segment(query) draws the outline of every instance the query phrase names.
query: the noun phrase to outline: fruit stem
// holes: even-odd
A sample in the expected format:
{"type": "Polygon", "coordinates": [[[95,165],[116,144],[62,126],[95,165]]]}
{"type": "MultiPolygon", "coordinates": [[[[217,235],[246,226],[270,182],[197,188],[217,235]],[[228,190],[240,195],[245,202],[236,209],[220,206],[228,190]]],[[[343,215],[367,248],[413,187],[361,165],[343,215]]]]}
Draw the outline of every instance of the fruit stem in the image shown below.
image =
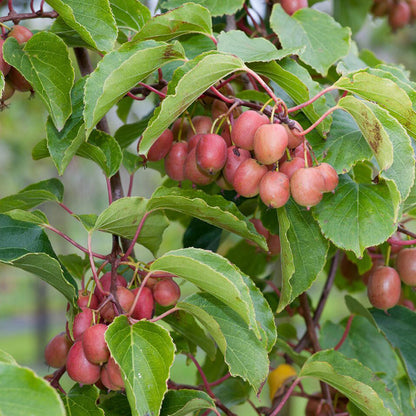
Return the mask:
{"type": "Polygon", "coordinates": [[[234,100],[224,96],[224,95],[213,86],[212,87],[211,85],[210,90],[216,94],[218,98],[219,98],[223,101],[229,104],[234,104],[234,100]]]}
{"type": "Polygon", "coordinates": [[[334,348],[334,350],[337,350],[342,346],[348,335],[352,324],[353,319],[355,315],[353,315],[353,314],[349,316],[344,332],[340,340],[334,348]]]}
{"type": "Polygon", "coordinates": [[[135,308],[142,291],[151,275],[157,272],[155,271],[151,271],[147,273],[145,277],[141,283],[140,287],[137,293],[136,294],[133,304],[132,304],[130,309],[127,314],[129,316],[132,314],[135,308]]]}
{"type": "Polygon", "coordinates": [[[301,380],[300,378],[296,378],[286,392],[279,404],[269,416],[276,416],[280,411],[283,407],[291,395],[295,387],[299,384],[301,380]]]}
{"type": "Polygon", "coordinates": [[[388,244],[387,251],[386,250],[385,264],[388,268],[389,265],[391,252],[391,246],[392,245],[388,244]]]}
{"type": "Polygon", "coordinates": [[[230,375],[232,374],[228,373],[219,379],[213,382],[209,383],[210,388],[211,387],[214,387],[222,383],[226,380],[232,376],[230,375]]]}
{"type": "Polygon", "coordinates": [[[167,95],[162,92],[149,85],[142,82],[139,82],[139,85],[158,95],[159,97],[163,98],[167,97],[165,96],[167,95]]]}
{"type": "Polygon", "coordinates": [[[129,197],[131,197],[133,185],[134,177],[134,173],[129,176],[129,183],[127,195],[129,197]]]}
{"type": "Polygon", "coordinates": [[[66,205],[60,202],[57,204],[59,205],[66,211],[71,215],[74,215],[73,211],[69,209],[66,205]]]}
{"type": "Polygon", "coordinates": [[[113,204],[112,203],[112,189],[110,180],[107,176],[106,179],[106,180],[108,196],[109,205],[113,204]]]}
{"type": "Polygon", "coordinates": [[[288,113],[291,113],[301,109],[311,104],[328,92],[329,92],[338,88],[334,86],[331,86],[324,89],[316,95],[307,101],[294,107],[292,107],[288,109],[288,113]]]}
{"type": "Polygon", "coordinates": [[[142,101],[146,99],[147,97],[145,96],[139,97],[131,93],[132,92],[127,92],[127,94],[126,95],[134,100],[138,101],[142,101]]]}
{"type": "Polygon", "coordinates": [[[211,398],[215,398],[215,396],[210,387],[209,383],[205,374],[202,368],[199,364],[195,357],[191,354],[189,353],[185,355],[192,360],[197,369],[200,375],[204,385],[205,389],[207,393],[211,398]]]}
{"type": "Polygon", "coordinates": [[[410,240],[401,240],[393,238],[389,238],[387,241],[390,245],[403,246],[412,245],[416,244],[416,239],[410,240]]]}
{"type": "Polygon", "coordinates": [[[99,281],[94,261],[93,256],[92,248],[91,247],[92,234],[90,231],[88,234],[88,250],[90,265],[94,280],[98,289],[104,297],[105,296],[107,295],[102,286],[100,281],[99,281]]]}
{"type": "Polygon", "coordinates": [[[180,310],[178,307],[174,307],[166,311],[160,315],[150,320],[150,322],[155,322],[162,319],[167,316],[180,310]]]}
{"type": "Polygon", "coordinates": [[[327,117],[333,112],[338,109],[340,109],[340,107],[338,106],[334,106],[328,110],[315,122],[308,128],[303,131],[299,133],[297,133],[297,135],[304,136],[313,130],[317,126],[327,117]]]}

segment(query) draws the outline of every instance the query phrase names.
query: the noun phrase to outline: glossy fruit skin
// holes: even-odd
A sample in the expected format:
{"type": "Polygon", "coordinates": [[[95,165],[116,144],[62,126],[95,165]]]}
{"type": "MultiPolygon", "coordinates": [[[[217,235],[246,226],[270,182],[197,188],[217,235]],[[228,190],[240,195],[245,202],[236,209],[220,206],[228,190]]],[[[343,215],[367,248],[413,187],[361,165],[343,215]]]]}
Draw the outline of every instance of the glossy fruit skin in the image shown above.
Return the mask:
{"type": "Polygon", "coordinates": [[[65,365],[66,363],[68,353],[72,345],[65,332],[61,332],[61,333],[52,338],[49,342],[45,348],[44,354],[46,363],[51,367],[55,368],[59,368],[65,365]]]}
{"type": "Polygon", "coordinates": [[[324,181],[324,192],[330,192],[334,191],[338,184],[339,180],[338,175],[336,171],[330,164],[326,163],[321,163],[320,165],[315,168],[316,169],[322,174],[324,181]]]}
{"type": "Polygon", "coordinates": [[[184,166],[185,162],[188,152],[188,142],[178,142],[173,144],[170,151],[166,157],[164,163],[166,174],[172,179],[180,182],[185,179],[184,172],[184,166]]]}
{"type": "Polygon", "coordinates": [[[324,180],[320,172],[313,168],[301,168],[294,173],[290,180],[290,191],[293,198],[299,205],[309,207],[317,205],[322,199],[322,194],[324,187],[324,180]]]}
{"type": "Polygon", "coordinates": [[[268,172],[268,168],[263,165],[259,165],[256,160],[250,158],[241,163],[237,169],[234,174],[233,183],[234,188],[237,193],[245,197],[252,197],[256,196],[259,192],[259,188],[260,182],[263,176],[268,172]]]}
{"type": "Polygon", "coordinates": [[[195,131],[196,132],[194,132],[191,127],[188,132],[188,138],[196,134],[209,134],[212,126],[212,121],[211,117],[199,115],[192,118],[192,123],[194,127],[195,131]]]}
{"type": "Polygon", "coordinates": [[[230,125],[226,122],[225,122],[221,130],[221,135],[226,143],[227,144],[227,148],[231,146],[232,146],[231,131],[230,125]]]}
{"type": "Polygon", "coordinates": [[[269,119],[264,115],[252,110],[248,110],[243,113],[238,117],[233,126],[231,133],[231,137],[234,144],[239,147],[248,150],[254,150],[254,137],[255,133],[260,126],[265,124],[269,124],[269,119]]]}
{"type": "MultiPolygon", "coordinates": [[[[141,294],[137,301],[134,309],[131,316],[135,319],[139,320],[144,319],[151,319],[153,315],[154,307],[154,301],[152,291],[149,287],[143,287],[141,294]]],[[[132,289],[132,293],[136,296],[139,288],[132,289]]]]}
{"type": "MultiPolygon", "coordinates": [[[[134,301],[134,294],[128,289],[122,286],[118,286],[116,292],[116,296],[119,303],[124,313],[129,311],[134,301]]],[[[116,311],[115,306],[112,302],[108,302],[101,310],[101,315],[103,319],[107,322],[112,322],[116,315],[116,311]]]]}
{"type": "Polygon", "coordinates": [[[279,171],[283,173],[290,179],[297,170],[305,167],[305,163],[303,158],[298,157],[294,157],[289,161],[287,160],[283,162],[280,166],[279,171]]]}
{"type": "MultiPolygon", "coordinates": [[[[305,153],[304,148],[308,143],[306,140],[303,142],[293,150],[293,157],[297,157],[305,159],[304,154],[305,153]]],[[[306,157],[308,166],[310,167],[313,164],[312,157],[308,148],[307,147],[306,157]]]]}
{"type": "Polygon", "coordinates": [[[259,187],[259,191],[260,197],[265,205],[272,208],[278,208],[284,206],[287,202],[290,196],[289,178],[283,173],[275,171],[268,171],[263,177],[260,182],[259,187]]]}
{"type": "Polygon", "coordinates": [[[306,0],[281,0],[280,2],[282,7],[285,11],[287,14],[291,15],[301,8],[305,8],[308,7],[308,1],[306,0]]]}
{"type": "Polygon", "coordinates": [[[91,309],[97,309],[99,303],[98,299],[95,294],[90,295],[90,292],[86,291],[85,294],[83,290],[79,290],[78,295],[77,303],[80,308],[83,308],[88,307],[91,309]]]}
{"type": "Polygon", "coordinates": [[[401,281],[399,275],[395,269],[391,267],[384,266],[377,269],[371,274],[368,283],[367,292],[370,303],[376,308],[386,310],[396,305],[399,301],[401,293],[401,281]]]}
{"type": "Polygon", "coordinates": [[[251,154],[248,150],[239,148],[235,146],[231,146],[227,148],[227,158],[226,163],[223,169],[223,174],[226,181],[232,184],[233,182],[235,172],[242,162],[246,160],[251,158],[251,154]]]}
{"type": "Polygon", "coordinates": [[[9,31],[8,37],[14,37],[18,42],[20,44],[27,42],[33,35],[33,33],[27,28],[23,26],[19,25],[14,25],[10,32],[9,31]]]}
{"type": "Polygon", "coordinates": [[[184,173],[185,179],[189,180],[193,183],[199,185],[207,185],[211,183],[216,179],[216,175],[211,175],[203,171],[198,167],[196,155],[196,148],[193,148],[188,154],[185,161],[184,168],[184,173]]]}
{"type": "Polygon", "coordinates": [[[298,122],[294,121],[294,127],[292,130],[287,124],[283,124],[283,125],[286,130],[288,137],[288,145],[287,145],[289,149],[293,149],[300,145],[304,140],[304,136],[302,136],[298,134],[295,133],[300,132],[304,130],[298,122]]]}
{"type": "Polygon", "coordinates": [[[188,149],[187,147],[188,153],[194,148],[196,148],[196,147],[200,140],[203,136],[203,134],[198,134],[191,136],[188,140],[188,149]]]}
{"type": "MultiPolygon", "coordinates": [[[[111,282],[111,272],[107,272],[100,278],[100,282],[104,291],[106,292],[110,292],[111,282]]],[[[127,287],[127,282],[123,276],[119,275],[117,275],[117,286],[120,286],[127,287]]],[[[100,290],[99,290],[97,286],[94,291],[94,294],[100,302],[102,301],[104,297],[100,290]]]]}
{"type": "Polygon", "coordinates": [[[285,128],[280,124],[264,124],[257,129],[254,136],[254,143],[253,145],[256,158],[259,162],[267,165],[275,163],[284,155],[288,142],[288,136],[285,128]]]}
{"type": "MultiPolygon", "coordinates": [[[[171,148],[174,138],[172,131],[167,128],[159,137],[156,141],[151,147],[148,152],[147,160],[152,161],[157,161],[161,160],[166,157],[171,148]]],[[[138,152],[140,143],[139,141],[138,148],[138,152]]]]}
{"type": "Polygon", "coordinates": [[[74,340],[77,341],[81,340],[84,333],[86,329],[90,327],[93,321],[94,317],[94,315],[92,310],[88,308],[83,308],[82,311],[75,316],[73,326],[73,332],[74,340]]]}
{"type": "Polygon", "coordinates": [[[123,389],[120,387],[115,385],[110,378],[109,372],[108,369],[108,364],[106,364],[102,366],[100,375],[100,379],[105,388],[112,391],[117,391],[123,389]]]}
{"type": "Polygon", "coordinates": [[[191,129],[188,120],[183,118],[179,118],[181,119],[178,119],[172,124],[171,129],[172,132],[176,141],[185,140],[188,134],[188,133],[191,129]]]}
{"type": "Polygon", "coordinates": [[[153,295],[155,302],[162,306],[169,306],[173,305],[177,302],[180,297],[181,292],[179,287],[176,282],[171,279],[165,279],[157,282],[153,289],[153,295]]]}
{"type": "Polygon", "coordinates": [[[205,172],[212,175],[220,171],[225,165],[227,157],[227,146],[225,141],[220,135],[214,134],[204,134],[197,143],[196,150],[196,161],[199,168],[205,172]]]}
{"type": "Polygon", "coordinates": [[[408,285],[412,286],[416,286],[416,248],[405,248],[400,250],[397,257],[396,262],[396,267],[400,277],[403,282],[408,285]]]}
{"type": "Polygon", "coordinates": [[[400,1],[392,7],[389,12],[388,18],[389,24],[394,31],[405,26],[410,23],[411,15],[411,9],[406,1],[400,1]]]}
{"type": "Polygon", "coordinates": [[[84,332],[84,336],[82,338],[82,342],[84,353],[86,357],[91,363],[96,364],[101,364],[107,361],[110,355],[110,353],[106,342],[104,336],[107,329],[107,325],[101,324],[97,324],[90,327],[84,332]]]}
{"type": "Polygon", "coordinates": [[[93,364],[86,358],[82,345],[82,341],[78,341],[73,344],[68,354],[67,360],[66,367],[67,372],[70,378],[75,381],[84,384],[94,384],[99,380],[100,376],[100,366],[93,364]]]}
{"type": "Polygon", "coordinates": [[[106,366],[107,366],[108,375],[113,385],[114,385],[120,389],[124,389],[124,382],[122,377],[120,368],[116,362],[115,361],[113,357],[110,357],[108,362],[106,366]]]}

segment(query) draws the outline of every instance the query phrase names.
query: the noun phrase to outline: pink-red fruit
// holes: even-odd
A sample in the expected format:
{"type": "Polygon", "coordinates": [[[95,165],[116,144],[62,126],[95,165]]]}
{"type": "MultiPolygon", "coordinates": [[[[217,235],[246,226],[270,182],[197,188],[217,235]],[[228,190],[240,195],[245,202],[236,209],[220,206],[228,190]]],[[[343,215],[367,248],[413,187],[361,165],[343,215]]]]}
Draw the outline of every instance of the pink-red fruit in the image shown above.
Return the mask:
{"type": "Polygon", "coordinates": [[[405,26],[410,22],[411,16],[411,9],[406,1],[400,1],[392,7],[389,12],[388,19],[389,23],[393,30],[401,28],[405,26]]]}
{"type": "Polygon", "coordinates": [[[231,184],[233,183],[234,176],[235,172],[242,162],[246,160],[251,158],[251,154],[248,150],[239,148],[235,146],[231,146],[227,148],[227,158],[226,163],[223,169],[223,173],[225,180],[231,184]]]}
{"type": "Polygon", "coordinates": [[[322,195],[324,188],[324,180],[320,172],[315,168],[301,168],[294,173],[290,180],[290,192],[293,198],[299,205],[309,207],[317,205],[322,199],[322,195]]]}
{"type": "Polygon", "coordinates": [[[100,376],[100,366],[94,364],[89,361],[86,357],[82,346],[82,342],[80,341],[74,343],[70,350],[68,354],[67,360],[66,367],[67,372],[70,378],[75,381],[84,384],[94,384],[99,380],[100,376]]]}
{"type": "Polygon", "coordinates": [[[248,110],[243,113],[238,117],[233,126],[231,133],[231,137],[234,144],[239,147],[248,150],[254,150],[254,136],[257,129],[262,125],[269,123],[269,119],[263,114],[258,113],[252,110],[248,110]]]}
{"type": "Polygon", "coordinates": [[[256,131],[254,137],[254,152],[257,160],[261,163],[268,165],[276,162],[284,155],[288,142],[288,136],[285,128],[280,124],[266,124],[259,127],[256,131]]]}
{"type": "Polygon", "coordinates": [[[111,383],[119,389],[123,389],[124,387],[124,381],[122,377],[120,368],[113,358],[114,357],[110,357],[108,362],[106,365],[108,373],[108,375],[111,381],[111,383]]]}
{"type": "MultiPolygon", "coordinates": [[[[161,160],[166,157],[171,148],[174,139],[172,131],[167,128],[159,137],[151,147],[148,151],[147,160],[152,161],[157,161],[161,160]]],[[[139,152],[140,143],[139,141],[138,148],[139,152]]]]}
{"type": "Polygon", "coordinates": [[[178,142],[173,144],[170,151],[166,157],[164,163],[166,174],[172,179],[180,182],[185,179],[184,172],[184,166],[185,162],[188,152],[188,142],[178,142]]]}
{"type": "MultiPolygon", "coordinates": [[[[118,286],[116,292],[116,296],[119,303],[122,309],[122,313],[128,312],[133,304],[135,296],[130,290],[122,286],[118,286]]],[[[115,305],[111,302],[108,302],[101,310],[101,315],[106,322],[112,322],[112,321],[116,315],[115,305]]]]}
{"type": "Polygon", "coordinates": [[[305,167],[305,163],[303,158],[298,157],[294,157],[289,162],[288,160],[284,162],[280,165],[279,171],[284,174],[290,179],[297,170],[305,167]]]}
{"type": "MultiPolygon", "coordinates": [[[[109,292],[110,291],[111,283],[111,272],[107,272],[100,278],[100,282],[102,287],[105,292],[109,292]]],[[[119,275],[117,275],[116,280],[116,285],[119,286],[127,287],[127,282],[123,276],[119,275]]],[[[97,286],[94,291],[94,294],[100,302],[103,300],[104,296],[97,286]]]]}
{"type": "Polygon", "coordinates": [[[370,302],[374,307],[385,310],[389,309],[396,305],[399,301],[401,293],[401,283],[399,275],[394,268],[385,266],[378,268],[370,275],[367,288],[368,297],[370,302]]]}
{"type": "Polygon", "coordinates": [[[73,332],[74,340],[77,341],[81,339],[86,329],[90,327],[93,321],[94,316],[92,310],[88,308],[83,308],[82,311],[75,316],[73,326],[73,332]]]}
{"type": "Polygon", "coordinates": [[[65,332],[61,332],[61,333],[52,338],[47,345],[44,352],[45,358],[46,363],[50,366],[54,368],[60,368],[66,364],[67,356],[72,344],[68,338],[65,332]]]}
{"type": "Polygon", "coordinates": [[[153,289],[153,296],[155,300],[159,305],[164,306],[168,306],[173,305],[177,302],[180,297],[181,292],[179,286],[171,279],[164,279],[157,282],[153,289]]]}
{"type": "Polygon", "coordinates": [[[10,31],[8,35],[8,37],[12,37],[16,39],[20,45],[21,44],[27,42],[33,35],[33,33],[27,28],[23,26],[19,25],[14,25],[12,29],[10,31]]]}
{"type": "Polygon", "coordinates": [[[416,286],[416,248],[404,248],[399,251],[396,262],[396,267],[400,277],[403,282],[408,285],[412,286],[416,286]]]}
{"type": "Polygon", "coordinates": [[[268,168],[263,165],[259,165],[256,160],[250,158],[241,163],[237,169],[234,174],[233,183],[234,188],[237,193],[245,197],[252,197],[256,196],[259,192],[259,186],[260,182],[264,175],[268,172],[268,168]]]}
{"type": "Polygon", "coordinates": [[[104,336],[107,329],[107,325],[101,324],[97,324],[90,327],[85,331],[82,339],[82,343],[84,351],[86,357],[91,363],[96,364],[101,364],[107,361],[110,355],[110,353],[104,336]]]}
{"type": "Polygon", "coordinates": [[[287,14],[291,15],[301,8],[305,8],[308,7],[308,1],[306,0],[281,0],[280,2],[282,7],[285,11],[287,14]]]}
{"type": "Polygon", "coordinates": [[[184,173],[185,179],[189,180],[193,183],[199,185],[207,185],[215,180],[216,176],[203,171],[198,167],[196,155],[196,148],[193,148],[188,154],[185,161],[184,168],[184,173]]]}
{"type": "Polygon", "coordinates": [[[199,168],[204,171],[212,175],[220,171],[225,165],[227,157],[227,146],[222,136],[215,134],[204,134],[197,143],[196,150],[196,161],[199,168]]]}
{"type": "MultiPolygon", "coordinates": [[[[134,309],[131,316],[135,319],[139,320],[144,319],[151,319],[153,315],[154,301],[151,289],[148,287],[143,287],[134,309]]],[[[135,297],[140,289],[138,288],[131,290],[135,297]]],[[[158,284],[156,280],[155,285],[158,284]]]]}
{"type": "Polygon", "coordinates": [[[295,121],[294,124],[294,128],[292,129],[286,124],[283,125],[286,130],[288,137],[288,148],[292,149],[295,148],[301,144],[304,140],[304,136],[297,134],[303,131],[303,129],[299,123],[295,121]]]}
{"type": "Polygon", "coordinates": [[[290,196],[290,192],[289,181],[288,177],[284,174],[280,172],[274,171],[268,171],[263,177],[260,182],[259,189],[260,198],[266,206],[273,208],[279,208],[285,205],[288,200],[290,196]]]}
{"type": "Polygon", "coordinates": [[[339,181],[337,172],[336,171],[332,166],[327,163],[321,163],[319,166],[315,167],[321,174],[323,176],[324,182],[324,187],[323,191],[326,192],[330,192],[334,191],[337,186],[339,181]]]}

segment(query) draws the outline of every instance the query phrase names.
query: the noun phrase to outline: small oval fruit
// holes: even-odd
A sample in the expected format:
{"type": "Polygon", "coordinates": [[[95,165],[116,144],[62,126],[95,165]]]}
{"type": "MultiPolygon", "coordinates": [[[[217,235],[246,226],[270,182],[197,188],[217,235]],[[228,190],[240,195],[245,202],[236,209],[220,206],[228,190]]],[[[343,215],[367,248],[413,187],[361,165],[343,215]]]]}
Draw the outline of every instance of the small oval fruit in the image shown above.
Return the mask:
{"type": "Polygon", "coordinates": [[[189,180],[193,183],[199,185],[207,185],[211,183],[216,179],[216,175],[211,175],[203,171],[198,167],[196,155],[196,148],[193,148],[188,154],[185,161],[184,168],[184,177],[189,180]]]}
{"type": "Polygon", "coordinates": [[[251,158],[251,154],[248,150],[239,148],[236,146],[231,146],[227,148],[227,158],[226,163],[223,169],[223,174],[226,181],[232,184],[233,182],[235,172],[242,162],[246,160],[251,158]]]}
{"type": "Polygon", "coordinates": [[[108,361],[110,354],[107,344],[105,340],[105,333],[107,329],[107,325],[103,324],[97,324],[88,328],[84,333],[82,340],[83,349],[86,357],[91,363],[96,364],[101,364],[108,361]]]}
{"type": "Polygon", "coordinates": [[[290,160],[287,160],[283,162],[280,166],[279,171],[283,173],[290,179],[297,170],[305,167],[305,162],[303,158],[298,157],[294,157],[290,160]]]}
{"type": "Polygon", "coordinates": [[[50,366],[54,368],[58,368],[63,367],[66,363],[68,353],[72,345],[71,341],[67,337],[65,332],[61,332],[61,333],[52,338],[47,345],[44,352],[45,358],[46,363],[50,366]]]}
{"type": "Polygon", "coordinates": [[[287,14],[291,15],[297,11],[302,8],[307,8],[308,6],[308,1],[306,0],[281,0],[280,2],[282,7],[285,11],[287,14]]]}
{"type": "Polygon", "coordinates": [[[314,168],[301,168],[294,173],[290,180],[290,191],[293,198],[299,205],[309,207],[317,205],[322,199],[324,187],[324,180],[320,172],[314,168]]]}
{"type": "Polygon", "coordinates": [[[330,164],[326,163],[321,163],[319,166],[315,167],[321,174],[323,176],[324,182],[324,192],[330,192],[334,191],[338,184],[339,180],[338,175],[336,171],[330,164]]]}
{"type": "MultiPolygon", "coordinates": [[[[147,160],[152,161],[157,161],[161,160],[166,157],[170,150],[174,139],[172,131],[170,129],[166,129],[158,138],[153,144],[150,148],[147,155],[147,160]]],[[[138,144],[138,152],[140,145],[140,141],[138,144]]]]}
{"type": "MultiPolygon", "coordinates": [[[[151,319],[153,315],[154,305],[154,301],[152,291],[149,287],[143,287],[134,309],[131,315],[134,319],[140,320],[143,319],[151,319]]],[[[131,290],[135,297],[140,289],[138,288],[131,290]]],[[[155,285],[158,283],[156,281],[155,285]]]]}
{"type": "Polygon", "coordinates": [[[292,130],[287,124],[283,124],[283,125],[286,130],[288,137],[288,148],[291,149],[295,148],[301,144],[304,140],[304,136],[302,135],[296,134],[303,131],[303,129],[300,124],[296,121],[294,121],[294,124],[292,130]]]}
{"type": "Polygon", "coordinates": [[[276,171],[268,171],[262,178],[259,185],[259,193],[260,197],[264,204],[268,207],[275,208],[279,208],[285,205],[289,199],[290,195],[290,191],[289,180],[287,176],[283,173],[276,171]]]}
{"type": "Polygon", "coordinates": [[[391,267],[384,266],[377,269],[370,275],[367,288],[367,292],[370,303],[376,308],[386,310],[396,305],[399,301],[401,293],[401,281],[399,275],[395,269],[391,267]]]}
{"type": "Polygon", "coordinates": [[[189,121],[185,118],[182,118],[178,119],[172,124],[171,129],[172,132],[176,141],[185,140],[190,130],[192,131],[190,127],[189,121]]]}
{"type": "Polygon", "coordinates": [[[269,124],[269,119],[265,115],[252,110],[248,110],[243,113],[238,117],[233,126],[231,133],[231,137],[234,144],[239,147],[248,150],[254,150],[254,137],[255,133],[260,126],[265,124],[269,124]]]}
{"type": "Polygon", "coordinates": [[[211,117],[199,115],[192,118],[192,125],[194,126],[195,132],[194,132],[191,127],[188,132],[188,138],[193,135],[198,134],[206,134],[210,133],[212,125],[212,121],[211,117]]]}
{"type": "Polygon", "coordinates": [[[74,340],[77,341],[81,339],[86,329],[90,327],[93,321],[94,317],[93,311],[89,308],[83,308],[82,311],[75,316],[73,326],[73,332],[74,340]]]}
{"type": "Polygon", "coordinates": [[[153,289],[153,295],[155,302],[162,306],[169,306],[173,305],[177,302],[180,297],[181,292],[179,287],[176,282],[171,279],[165,279],[157,282],[153,289]]]}
{"type": "Polygon", "coordinates": [[[12,37],[16,39],[20,45],[21,44],[27,42],[33,35],[33,33],[27,28],[23,26],[19,25],[14,25],[12,29],[10,31],[8,35],[8,37],[12,37]]]}
{"type": "MultiPolygon", "coordinates": [[[[100,278],[100,282],[102,287],[105,292],[109,292],[110,291],[111,283],[111,272],[107,272],[100,278]]],[[[117,274],[116,281],[117,286],[120,286],[127,287],[127,282],[123,276],[117,274]]],[[[103,300],[104,296],[97,286],[94,291],[94,294],[100,302],[103,300]]]]}
{"type": "Polygon", "coordinates": [[[252,197],[256,196],[259,192],[259,188],[260,182],[264,175],[268,172],[268,168],[266,166],[258,164],[256,160],[250,158],[241,163],[234,173],[233,184],[235,191],[239,194],[245,197],[252,197]]]}
{"type": "Polygon", "coordinates": [[[396,267],[400,277],[403,282],[408,285],[412,286],[416,286],[416,248],[405,248],[400,250],[397,257],[396,263],[396,267]]]}
{"type": "Polygon", "coordinates": [[[100,376],[100,366],[96,365],[92,363],[86,358],[82,345],[82,341],[78,341],[74,343],[69,351],[67,359],[66,368],[68,374],[71,379],[77,382],[84,384],[94,384],[99,380],[100,376]]]}
{"type": "Polygon", "coordinates": [[[400,1],[391,8],[389,12],[388,17],[389,24],[394,31],[405,26],[410,23],[411,15],[411,10],[408,3],[405,1],[400,1]]]}
{"type": "Polygon", "coordinates": [[[215,134],[204,134],[197,143],[196,150],[196,161],[199,168],[204,171],[212,175],[220,171],[225,165],[227,157],[227,146],[222,136],[215,134]]]}
{"type": "Polygon", "coordinates": [[[254,136],[254,142],[253,146],[256,159],[261,163],[268,165],[276,162],[284,155],[288,142],[288,136],[285,128],[280,124],[264,124],[257,129],[254,136]]]}
{"type": "Polygon", "coordinates": [[[84,308],[87,307],[91,309],[97,309],[99,303],[98,299],[94,293],[92,294],[88,291],[79,290],[78,295],[77,303],[80,308],[84,308]]]}
{"type": "Polygon", "coordinates": [[[176,181],[180,182],[185,179],[184,172],[184,166],[185,162],[188,152],[188,142],[177,142],[172,145],[171,149],[165,158],[164,165],[166,173],[170,178],[176,181]]]}
{"type": "MultiPolygon", "coordinates": [[[[128,312],[133,304],[135,296],[130,290],[122,286],[118,286],[116,292],[116,296],[119,303],[122,309],[122,313],[128,312]]],[[[108,302],[100,311],[100,313],[103,319],[107,322],[112,322],[116,314],[115,306],[112,302],[108,302]]]]}

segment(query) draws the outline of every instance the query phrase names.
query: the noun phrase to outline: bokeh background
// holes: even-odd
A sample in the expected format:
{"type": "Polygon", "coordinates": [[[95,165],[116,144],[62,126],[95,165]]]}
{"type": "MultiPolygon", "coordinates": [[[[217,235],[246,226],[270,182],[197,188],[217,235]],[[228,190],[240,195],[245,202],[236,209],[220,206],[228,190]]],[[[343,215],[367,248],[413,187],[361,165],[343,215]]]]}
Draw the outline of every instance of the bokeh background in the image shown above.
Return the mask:
{"type": "MultiPolygon", "coordinates": [[[[52,371],[44,363],[43,352],[45,345],[52,336],[64,330],[66,302],[59,293],[32,275],[0,263],[0,349],[12,354],[19,364],[33,368],[39,375],[45,375],[52,371]]],[[[50,159],[34,161],[31,156],[32,149],[44,136],[44,127],[47,115],[43,103],[35,96],[31,97],[29,93],[16,93],[9,102],[7,107],[0,114],[0,198],[14,193],[34,182],[58,176],[50,159]]],[[[379,58],[388,62],[401,63],[411,72],[414,79],[416,74],[416,24],[392,33],[385,19],[368,18],[364,26],[355,37],[359,47],[373,50],[379,58]]],[[[108,204],[105,178],[99,168],[89,161],[75,157],[61,179],[65,187],[64,203],[78,214],[94,213],[99,214],[108,204]]],[[[87,239],[85,229],[59,206],[49,203],[42,206],[52,225],[68,234],[85,247],[87,239]]],[[[162,179],[160,174],[150,169],[142,170],[135,177],[133,195],[149,197],[162,179]]],[[[341,303],[341,293],[332,297],[325,310],[323,320],[329,319],[337,322],[348,313],[341,303]]],[[[160,252],[181,247],[183,228],[178,224],[174,224],[167,231],[160,252]]],[[[179,360],[172,372],[178,382],[195,382],[195,370],[193,366],[187,366],[184,360],[179,360]]],[[[96,235],[93,241],[94,252],[107,253],[111,248],[111,237],[107,235],[96,235]]],[[[48,233],[57,254],[68,254],[77,251],[62,239],[48,233]]],[[[136,102],[128,121],[134,122],[147,112],[146,103],[136,102]]],[[[33,30],[46,28],[50,23],[46,18],[23,23],[33,30]]],[[[112,133],[122,124],[114,112],[110,112],[109,120],[112,133]]],[[[315,302],[324,281],[318,281],[313,287],[310,293],[315,302]]],[[[29,2],[14,0],[13,4],[18,11],[28,10],[29,2]]],[[[144,261],[151,260],[151,254],[142,248],[135,251],[144,261]]],[[[331,12],[331,1],[325,1],[312,6],[331,12]]],[[[300,405],[292,404],[291,414],[297,415],[300,408],[305,406],[305,400],[300,400],[300,405]]],[[[261,13],[265,3],[259,0],[252,2],[253,7],[261,13]]],[[[234,411],[240,415],[255,414],[250,407],[234,411]]],[[[127,190],[128,178],[127,172],[122,172],[123,185],[127,190]]],[[[4,4],[0,9],[1,16],[9,13],[4,4]]],[[[262,397],[267,405],[267,387],[262,397]]],[[[149,6],[154,10],[156,2],[150,1],[149,6]]],[[[299,320],[299,333],[303,326],[299,320]]]]}

